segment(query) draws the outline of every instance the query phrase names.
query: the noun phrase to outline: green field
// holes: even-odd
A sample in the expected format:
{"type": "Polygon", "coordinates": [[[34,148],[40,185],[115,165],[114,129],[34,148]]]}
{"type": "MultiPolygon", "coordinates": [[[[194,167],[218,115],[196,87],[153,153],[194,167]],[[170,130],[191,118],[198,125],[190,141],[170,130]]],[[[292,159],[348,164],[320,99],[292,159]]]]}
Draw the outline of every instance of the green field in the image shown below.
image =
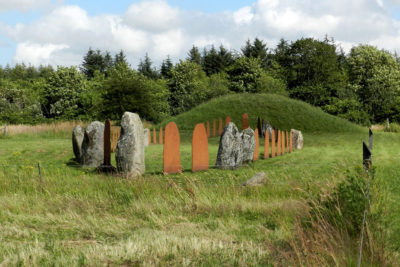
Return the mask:
{"type": "MultiPolygon", "coordinates": [[[[368,139],[367,130],[323,113],[305,104],[281,98],[289,103],[284,114],[266,110],[272,123],[279,124],[278,116],[283,116],[281,128],[290,128],[291,120],[301,117],[311,120],[303,130],[305,139],[304,149],[277,158],[261,160],[234,171],[212,169],[203,172],[191,173],[191,147],[189,130],[182,131],[181,155],[184,174],[162,176],[162,145],[154,145],[146,148],[146,175],[133,181],[98,173],[90,169],[82,169],[73,162],[70,133],[25,134],[0,138],[0,264],[7,266],[119,266],[165,265],[206,266],[288,266],[355,265],[357,261],[359,237],[320,217],[312,217],[313,204],[330,195],[340,183],[357,174],[362,162],[362,142],[368,139]],[[240,185],[259,171],[267,173],[267,185],[255,188],[246,188],[240,185]],[[42,178],[37,173],[40,162],[42,178]],[[326,122],[330,128],[323,131],[326,122]]],[[[374,136],[373,162],[375,174],[371,182],[371,209],[368,217],[367,234],[363,254],[363,266],[395,265],[399,261],[400,241],[400,184],[399,178],[400,134],[376,132],[374,136]]],[[[210,138],[210,164],[214,165],[218,146],[218,138],[210,138]]],[[[215,115],[197,111],[205,116],[192,119],[196,122],[212,119],[215,115]]],[[[184,114],[175,119],[183,125],[188,125],[189,121],[184,114]]],[[[235,108],[234,121],[239,122],[241,110],[235,108]]],[[[259,116],[257,112],[248,112],[250,117],[259,116]]],[[[211,107],[199,106],[206,110],[211,107]]]]}

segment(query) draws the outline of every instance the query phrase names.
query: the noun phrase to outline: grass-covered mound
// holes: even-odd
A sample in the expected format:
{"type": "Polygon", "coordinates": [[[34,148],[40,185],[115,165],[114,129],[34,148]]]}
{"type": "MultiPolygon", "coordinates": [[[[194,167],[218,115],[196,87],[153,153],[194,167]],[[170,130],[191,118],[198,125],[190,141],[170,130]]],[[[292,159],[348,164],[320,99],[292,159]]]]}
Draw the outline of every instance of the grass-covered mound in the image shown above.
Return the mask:
{"type": "Polygon", "coordinates": [[[160,125],[165,125],[171,121],[175,121],[180,129],[192,130],[196,123],[208,121],[212,122],[213,119],[223,118],[224,122],[226,117],[230,116],[235,123],[240,127],[243,113],[248,113],[250,126],[254,129],[257,125],[257,117],[259,116],[269,121],[275,127],[285,130],[289,130],[293,128],[308,132],[349,132],[360,131],[362,128],[344,119],[327,114],[320,109],[301,101],[291,99],[283,96],[270,94],[234,94],[213,99],[196,107],[189,111],[163,121],[160,125]]]}

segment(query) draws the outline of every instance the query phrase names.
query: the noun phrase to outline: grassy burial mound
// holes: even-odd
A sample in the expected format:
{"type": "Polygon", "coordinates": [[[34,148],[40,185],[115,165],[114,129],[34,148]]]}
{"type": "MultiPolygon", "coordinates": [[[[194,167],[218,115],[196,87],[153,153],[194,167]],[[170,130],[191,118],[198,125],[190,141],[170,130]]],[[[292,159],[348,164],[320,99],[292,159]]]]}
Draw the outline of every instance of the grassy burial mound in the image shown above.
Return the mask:
{"type": "Polygon", "coordinates": [[[164,121],[160,124],[164,126],[171,121],[175,121],[180,129],[185,130],[193,130],[197,123],[208,121],[212,122],[213,119],[223,118],[224,122],[226,117],[230,116],[232,120],[237,126],[241,127],[242,118],[242,114],[247,113],[249,117],[250,127],[255,128],[257,124],[257,117],[259,116],[269,121],[273,126],[283,130],[289,130],[293,128],[306,132],[356,132],[361,130],[362,128],[344,119],[327,114],[320,109],[301,101],[291,99],[283,96],[270,94],[234,94],[213,99],[196,107],[189,111],[164,121]]]}

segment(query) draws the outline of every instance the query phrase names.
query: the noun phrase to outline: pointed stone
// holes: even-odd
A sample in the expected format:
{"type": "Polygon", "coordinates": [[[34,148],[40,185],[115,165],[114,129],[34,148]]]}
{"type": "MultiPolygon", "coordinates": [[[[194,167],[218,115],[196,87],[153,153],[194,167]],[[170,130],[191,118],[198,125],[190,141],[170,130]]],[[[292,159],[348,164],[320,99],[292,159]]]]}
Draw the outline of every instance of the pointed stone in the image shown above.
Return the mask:
{"type": "Polygon", "coordinates": [[[253,161],[257,161],[259,158],[259,136],[258,132],[259,132],[257,128],[254,132],[255,136],[255,142],[256,140],[254,153],[253,157],[253,161]]]}
{"type": "Polygon", "coordinates": [[[81,165],[87,167],[92,167],[96,168],[103,164],[104,156],[104,124],[98,121],[94,121],[85,129],[84,138],[82,144],[82,150],[81,165]]]}
{"type": "Polygon", "coordinates": [[[223,169],[235,169],[241,166],[243,154],[243,145],[242,141],[241,136],[238,129],[234,123],[230,122],[224,129],[220,139],[218,153],[216,163],[216,168],[223,169]]]}
{"type": "Polygon", "coordinates": [[[302,133],[303,132],[293,129],[291,131],[293,135],[293,147],[294,149],[299,150],[303,148],[303,143],[304,141],[302,133]]]}
{"type": "Polygon", "coordinates": [[[252,161],[253,159],[254,152],[255,148],[255,143],[256,143],[255,139],[255,135],[253,130],[252,129],[248,127],[249,128],[244,129],[242,133],[241,132],[241,137],[243,145],[243,157],[242,162],[244,163],[248,163],[252,161]]]}
{"type": "Polygon", "coordinates": [[[144,130],[144,145],[145,147],[149,146],[150,140],[150,129],[146,128],[144,130]]]}

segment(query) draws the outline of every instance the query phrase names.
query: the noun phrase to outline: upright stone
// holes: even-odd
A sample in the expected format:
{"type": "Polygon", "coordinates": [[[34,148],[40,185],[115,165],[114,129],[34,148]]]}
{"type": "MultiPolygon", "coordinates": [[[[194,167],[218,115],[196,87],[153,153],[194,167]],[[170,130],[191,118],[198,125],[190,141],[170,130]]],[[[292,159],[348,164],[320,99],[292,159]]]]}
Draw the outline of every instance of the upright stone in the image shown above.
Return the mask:
{"type": "Polygon", "coordinates": [[[147,128],[145,128],[144,131],[144,145],[145,147],[149,146],[150,136],[150,130],[147,128]]]}
{"type": "Polygon", "coordinates": [[[278,135],[277,140],[277,156],[280,156],[281,154],[281,134],[279,129],[277,135],[278,135]]]}
{"type": "Polygon", "coordinates": [[[72,134],[72,140],[73,150],[75,157],[76,161],[79,162],[81,161],[82,153],[82,144],[84,137],[84,130],[80,127],[82,126],[78,125],[74,127],[72,134]]]}
{"type": "Polygon", "coordinates": [[[165,134],[163,152],[163,174],[182,173],[182,167],[180,163],[180,138],[179,131],[177,125],[173,122],[171,122],[166,125],[165,130],[165,134]]]}
{"type": "Polygon", "coordinates": [[[266,132],[268,132],[270,139],[272,136],[272,131],[274,131],[274,130],[268,121],[264,121],[266,122],[263,122],[262,127],[263,136],[265,136],[266,132]]]}
{"type": "Polygon", "coordinates": [[[248,128],[249,128],[248,115],[249,114],[245,113],[242,115],[242,130],[244,130],[248,128]]]}
{"type": "Polygon", "coordinates": [[[207,136],[209,139],[210,135],[210,124],[208,120],[206,123],[206,126],[207,124],[206,129],[207,136]]]}
{"type": "Polygon", "coordinates": [[[294,129],[291,129],[291,133],[293,134],[293,145],[294,149],[302,149],[303,147],[303,141],[304,143],[302,132],[294,129]]]}
{"type": "Polygon", "coordinates": [[[219,122],[218,135],[221,136],[223,131],[222,124],[222,120],[223,119],[219,118],[219,122]]]}
{"type": "Polygon", "coordinates": [[[262,128],[261,118],[259,116],[257,119],[257,126],[258,132],[261,137],[264,137],[263,133],[262,128]]]}
{"type": "Polygon", "coordinates": [[[216,121],[217,120],[213,119],[213,132],[212,136],[215,137],[216,135],[216,121]]]}
{"type": "Polygon", "coordinates": [[[276,155],[275,146],[276,142],[275,135],[275,131],[272,131],[271,138],[271,156],[273,159],[276,155]]]}
{"type": "Polygon", "coordinates": [[[104,160],[103,165],[106,166],[111,166],[111,123],[109,119],[108,118],[105,122],[104,135],[104,160]]]}
{"type": "Polygon", "coordinates": [[[153,127],[153,144],[157,144],[156,131],[155,127],[154,129],[153,127]]]}
{"type": "Polygon", "coordinates": [[[82,144],[82,151],[81,162],[80,162],[82,166],[91,167],[98,167],[103,164],[104,158],[104,124],[98,121],[94,121],[85,130],[84,134],[84,138],[82,144]]]}
{"type": "Polygon", "coordinates": [[[243,146],[243,157],[242,162],[244,163],[248,163],[252,161],[253,159],[254,152],[255,148],[255,143],[256,143],[255,139],[255,135],[253,130],[252,129],[248,127],[249,128],[244,129],[241,135],[243,146]]]}
{"type": "Polygon", "coordinates": [[[202,170],[208,170],[209,168],[209,162],[208,139],[206,131],[206,130],[203,123],[201,123],[196,125],[193,133],[192,140],[192,172],[194,172],[202,170]]]}
{"type": "Polygon", "coordinates": [[[218,153],[216,163],[216,167],[220,169],[234,169],[240,166],[242,162],[243,152],[243,145],[240,134],[238,129],[234,123],[230,122],[224,129],[220,139],[218,153]]]}
{"type": "Polygon", "coordinates": [[[231,117],[229,116],[228,116],[225,121],[225,126],[227,126],[231,121],[231,117]]]}
{"type": "Polygon", "coordinates": [[[164,128],[160,127],[159,140],[159,144],[163,144],[163,129],[164,128]]]}
{"type": "Polygon", "coordinates": [[[259,132],[257,128],[254,132],[255,136],[255,148],[253,157],[253,161],[257,161],[259,158],[259,134],[258,134],[259,132]]]}
{"type": "Polygon", "coordinates": [[[134,113],[129,112],[125,112],[122,117],[121,122],[121,134],[118,142],[115,156],[117,165],[117,171],[123,173],[126,178],[131,179],[141,175],[145,173],[145,163],[144,140],[144,131],[142,123],[138,115],[134,113]]]}
{"type": "Polygon", "coordinates": [[[268,130],[265,134],[264,143],[264,159],[267,158],[269,158],[269,135],[268,130]]]}

